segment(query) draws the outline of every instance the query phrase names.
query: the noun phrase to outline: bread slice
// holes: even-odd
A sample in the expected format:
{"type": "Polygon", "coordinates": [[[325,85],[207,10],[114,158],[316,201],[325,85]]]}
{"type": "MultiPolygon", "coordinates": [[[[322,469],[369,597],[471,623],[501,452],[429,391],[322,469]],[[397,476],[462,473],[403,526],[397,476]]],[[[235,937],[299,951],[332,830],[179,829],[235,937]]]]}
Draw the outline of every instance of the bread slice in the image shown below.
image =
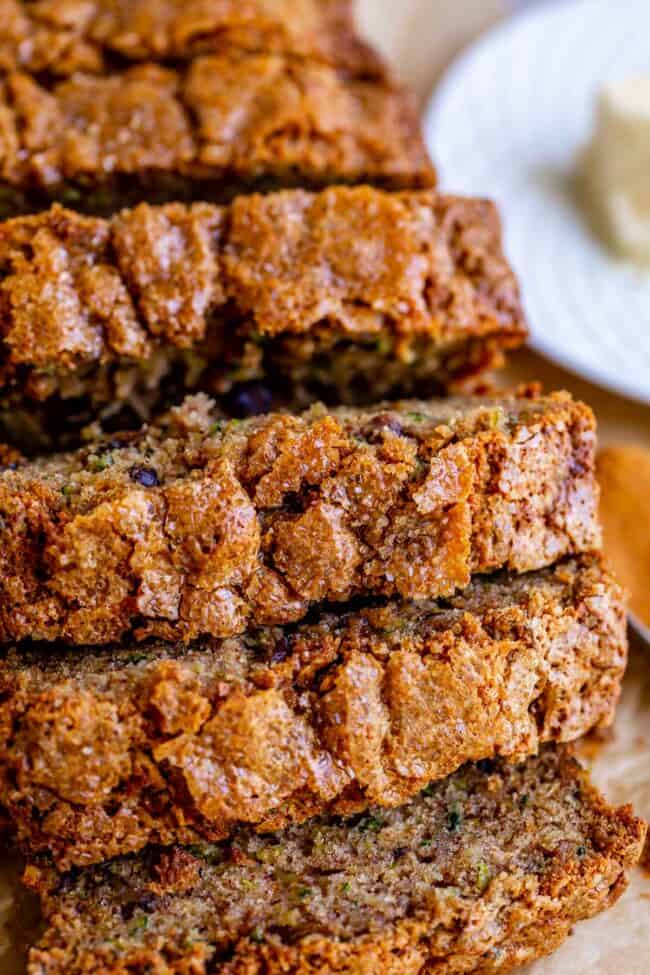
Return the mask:
{"type": "Polygon", "coordinates": [[[109,213],[133,203],[191,199],[226,200],[243,191],[300,185],[310,189],[334,183],[366,182],[391,188],[430,186],[436,180],[421,136],[415,99],[392,80],[353,79],[325,64],[277,54],[243,54],[233,51],[201,56],[172,68],[153,63],[114,68],[104,75],[76,74],[57,82],[17,71],[0,80],[0,118],[3,143],[0,159],[0,217],[40,210],[53,199],[90,213],[109,213]]]}
{"type": "Polygon", "coordinates": [[[228,638],[256,625],[295,623],[317,604],[371,595],[416,599],[448,596],[468,585],[472,573],[508,568],[520,572],[548,566],[564,555],[597,549],[600,540],[594,467],[594,417],[590,410],[563,393],[547,397],[455,398],[329,411],[319,406],[300,416],[274,414],[227,423],[216,418],[206,397],[191,397],[160,426],[0,472],[0,641],[26,638],[96,644],[114,642],[126,634],[188,640],[204,634],[228,638]]]}
{"type": "MultiPolygon", "coordinates": [[[[466,766],[401,809],[376,808],[352,819],[324,818],[265,836],[242,830],[228,843],[158,849],[55,879],[44,897],[46,933],[30,954],[29,975],[154,972],[223,975],[364,975],[377,972],[398,975],[505,972],[556,949],[577,922],[610,907],[626,887],[626,872],[640,857],[646,827],[627,807],[612,809],[589,784],[586,774],[563,752],[550,749],[517,768],[500,762],[466,766]]],[[[34,866],[26,874],[34,885],[47,881],[34,866]]]]}
{"type": "Polygon", "coordinates": [[[468,761],[503,755],[515,761],[537,751],[541,742],[571,740],[612,719],[626,660],[625,611],[622,593],[597,558],[587,557],[529,575],[479,578],[451,601],[383,605],[333,614],[296,628],[258,630],[242,638],[214,641],[189,648],[158,643],[92,652],[47,648],[10,650],[0,664],[3,717],[0,732],[0,802],[12,819],[19,842],[28,853],[49,852],[62,870],[131,852],[152,841],[163,844],[221,838],[242,821],[269,830],[320,812],[349,813],[373,803],[396,806],[468,761]]]}
{"type": "Polygon", "coordinates": [[[520,344],[527,335],[517,283],[502,251],[500,222],[495,207],[487,201],[419,191],[391,194],[377,189],[335,187],[316,194],[299,190],[240,197],[227,209],[207,204],[154,206],[142,205],[108,220],[88,218],[56,206],[40,214],[0,223],[0,434],[42,449],[79,440],[81,428],[99,417],[111,428],[139,424],[185,391],[202,390],[219,397],[226,411],[239,415],[267,410],[272,402],[302,408],[317,397],[345,403],[375,402],[392,394],[428,395],[500,363],[503,350],[520,344]]]}
{"type": "Polygon", "coordinates": [[[69,6],[69,0],[48,0],[47,4],[18,0],[2,0],[0,27],[0,71],[7,72],[20,70],[66,77],[76,72],[103,73],[114,60],[179,62],[202,53],[222,53],[230,50],[254,53],[278,53],[324,61],[359,77],[373,77],[387,73],[380,56],[360,39],[354,25],[352,0],[224,0],[210,3],[194,0],[85,0],[81,14],[69,6]]]}

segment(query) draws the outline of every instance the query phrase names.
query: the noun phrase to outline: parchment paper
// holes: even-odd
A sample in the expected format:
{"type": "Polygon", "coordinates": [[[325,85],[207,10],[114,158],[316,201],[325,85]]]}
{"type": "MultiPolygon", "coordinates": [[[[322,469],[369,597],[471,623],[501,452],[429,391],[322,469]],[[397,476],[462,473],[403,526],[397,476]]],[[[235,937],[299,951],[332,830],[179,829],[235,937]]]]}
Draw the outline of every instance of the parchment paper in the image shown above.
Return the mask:
{"type": "MultiPolygon", "coordinates": [[[[629,888],[615,907],[593,919],[576,926],[572,937],[553,955],[527,968],[526,975],[650,975],[650,871],[640,868],[631,875],[629,888]]],[[[624,692],[613,729],[607,733],[608,740],[601,745],[589,739],[578,749],[581,760],[591,768],[593,780],[611,802],[618,805],[631,802],[637,814],[650,821],[650,648],[633,638],[630,663],[625,681],[624,692]]]]}

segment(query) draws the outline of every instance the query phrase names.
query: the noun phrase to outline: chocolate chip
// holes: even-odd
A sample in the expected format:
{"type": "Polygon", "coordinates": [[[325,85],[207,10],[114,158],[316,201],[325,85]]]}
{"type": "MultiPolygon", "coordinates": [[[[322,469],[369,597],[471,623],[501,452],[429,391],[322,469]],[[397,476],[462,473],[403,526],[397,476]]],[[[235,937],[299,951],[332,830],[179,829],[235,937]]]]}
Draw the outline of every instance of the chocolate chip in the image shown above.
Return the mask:
{"type": "Polygon", "coordinates": [[[269,412],[273,404],[273,395],[267,386],[259,382],[252,381],[236,385],[228,397],[226,405],[229,413],[238,418],[243,418],[269,412]]]}
{"type": "Polygon", "coordinates": [[[130,441],[128,439],[122,440],[114,439],[110,439],[101,445],[106,449],[110,451],[124,449],[130,445],[130,441]]]}
{"type": "Polygon", "coordinates": [[[56,886],[56,892],[59,894],[65,894],[70,893],[78,882],[79,876],[79,871],[76,867],[59,877],[58,883],[56,886]]]}
{"type": "Polygon", "coordinates": [[[391,432],[396,435],[401,435],[403,431],[402,423],[393,415],[389,413],[382,413],[376,415],[369,421],[364,430],[365,435],[370,442],[375,442],[382,439],[385,432],[391,432]]]}
{"type": "Polygon", "coordinates": [[[272,663],[281,663],[290,655],[291,649],[291,645],[286,636],[282,636],[278,640],[273,649],[271,657],[272,663]]]}
{"type": "Polygon", "coordinates": [[[161,899],[155,894],[146,894],[139,899],[139,906],[141,910],[148,914],[155,911],[161,899]]]}
{"type": "Polygon", "coordinates": [[[157,473],[153,468],[149,467],[137,466],[137,465],[129,469],[129,476],[134,482],[138,483],[144,487],[152,487],[157,486],[160,484],[157,473]]]}
{"type": "MultiPolygon", "coordinates": [[[[135,915],[137,911],[144,912],[144,914],[150,914],[154,912],[161,900],[159,896],[147,893],[138,899],[124,902],[120,905],[120,909],[122,917],[125,921],[130,921],[135,915]]],[[[144,924],[141,920],[137,927],[146,927],[146,918],[144,924]]]]}

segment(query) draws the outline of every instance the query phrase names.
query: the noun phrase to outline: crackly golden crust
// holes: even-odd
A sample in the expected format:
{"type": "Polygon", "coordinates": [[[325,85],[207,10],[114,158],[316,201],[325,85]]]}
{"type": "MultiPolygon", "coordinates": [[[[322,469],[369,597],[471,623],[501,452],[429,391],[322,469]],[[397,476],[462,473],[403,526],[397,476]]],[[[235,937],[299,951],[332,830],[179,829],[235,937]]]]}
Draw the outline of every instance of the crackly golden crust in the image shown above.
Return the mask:
{"type": "Polygon", "coordinates": [[[13,72],[0,81],[0,184],[4,216],[41,209],[46,199],[59,199],[87,212],[111,212],[132,202],[196,198],[223,201],[248,188],[269,189],[294,185],[316,187],[334,183],[366,182],[396,188],[430,186],[435,179],[420,133],[416,104],[407,92],[390,81],[349,79],[327,65],[274,55],[229,55],[205,55],[174,69],[146,63],[99,77],[81,73],[47,87],[25,72],[13,72]]]}
{"type": "Polygon", "coordinates": [[[189,649],[157,643],[92,652],[51,648],[9,651],[0,664],[0,694],[4,703],[0,731],[0,801],[12,818],[18,840],[29,853],[50,852],[61,870],[142,849],[149,841],[163,844],[223,838],[237,822],[255,823],[265,831],[319,812],[349,813],[373,803],[395,807],[466,762],[502,755],[517,760],[537,751],[541,741],[569,741],[611,721],[626,660],[625,609],[622,593],[595,556],[536,573],[479,579],[449,603],[400,603],[330,615],[299,628],[260,630],[239,639],[207,642],[189,649]]]}
{"type": "Polygon", "coordinates": [[[548,749],[518,768],[502,763],[465,767],[401,809],[373,808],[369,815],[345,821],[324,818],[263,837],[242,829],[228,844],[156,850],[56,879],[31,866],[26,879],[42,888],[47,927],[41,942],[30,954],[29,975],[159,972],[200,975],[360,975],[382,971],[397,975],[502,973],[552,951],[567,936],[573,924],[610,906],[626,887],[626,870],[639,859],[646,827],[627,807],[613,810],[589,784],[586,774],[563,753],[548,749]]]}
{"type": "Polygon", "coordinates": [[[79,72],[103,73],[116,57],[132,60],[179,61],[204,53],[220,53],[230,50],[258,53],[277,53],[322,60],[358,76],[374,77],[387,73],[380,56],[361,40],[355,29],[351,0],[179,0],[4,0],[0,0],[0,72],[20,70],[66,76],[79,72]]]}
{"type": "Polygon", "coordinates": [[[245,421],[215,422],[209,399],[192,396],[163,423],[126,437],[0,471],[0,637],[4,642],[26,638],[88,643],[114,642],[127,632],[188,640],[205,633],[224,638],[257,624],[283,624],[301,619],[312,604],[371,594],[413,599],[448,595],[469,584],[471,573],[507,568],[520,572],[550,565],[563,555],[591,550],[600,544],[594,464],[594,418],[589,408],[560,393],[547,398],[454,398],[357,409],[316,407],[302,415],[270,414],[245,421]]]}
{"type": "Polygon", "coordinates": [[[55,207],[36,216],[17,218],[0,225],[0,402],[5,433],[23,441],[21,416],[40,424],[41,448],[78,436],[83,424],[135,403],[140,421],[158,409],[170,390],[199,389],[227,398],[236,383],[258,381],[277,391],[280,377],[289,389],[292,405],[305,404],[323,391],[343,402],[383,399],[395,391],[415,393],[424,387],[446,386],[491,364],[506,348],[520,344],[526,333],[517,282],[503,254],[498,214],[489,201],[443,196],[429,190],[391,194],[366,187],[334,188],[316,194],[300,191],[240,197],[227,209],[208,204],[152,206],[142,204],[107,221],[55,207]]]}

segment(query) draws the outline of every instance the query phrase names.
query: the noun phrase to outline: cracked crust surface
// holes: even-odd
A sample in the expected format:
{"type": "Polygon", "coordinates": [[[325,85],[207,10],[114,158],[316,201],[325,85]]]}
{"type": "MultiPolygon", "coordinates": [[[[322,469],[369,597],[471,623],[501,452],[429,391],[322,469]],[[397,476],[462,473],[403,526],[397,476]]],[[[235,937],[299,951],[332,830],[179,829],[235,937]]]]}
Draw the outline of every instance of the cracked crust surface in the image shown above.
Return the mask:
{"type": "Polygon", "coordinates": [[[612,720],[626,660],[625,609],[622,593],[597,557],[587,557],[533,574],[481,577],[449,602],[390,603],[321,617],[320,621],[295,628],[259,630],[239,639],[206,642],[187,648],[156,643],[90,652],[67,649],[10,650],[1,662],[0,801],[13,820],[19,842],[28,853],[50,852],[60,870],[139,850],[146,845],[223,838],[238,822],[254,823],[264,832],[326,810],[345,815],[373,803],[395,807],[464,763],[500,755],[516,761],[536,752],[543,741],[569,741],[612,720]]]}
{"type": "Polygon", "coordinates": [[[148,62],[103,76],[80,74],[48,85],[24,72],[12,72],[0,81],[0,187],[4,216],[42,209],[48,199],[57,199],[85,212],[108,213],[134,202],[194,199],[226,200],[251,188],[269,189],[295,185],[312,188],[334,183],[368,182],[394,189],[429,186],[436,180],[420,132],[416,101],[394,82],[347,78],[327,65],[275,55],[241,55],[230,53],[201,56],[175,69],[148,62]]]}
{"type": "Polygon", "coordinates": [[[505,349],[522,343],[526,332],[517,282],[503,254],[499,217],[491,202],[421,191],[390,194],[377,189],[335,187],[316,194],[298,190],[238,198],[229,208],[199,204],[141,205],[105,221],[55,207],[36,216],[19,218],[0,224],[0,397],[2,424],[18,443],[31,437],[42,448],[81,434],[79,429],[99,416],[114,419],[119,403],[141,423],[160,407],[168,391],[203,389],[229,403],[233,389],[248,389],[254,381],[281,395],[279,377],[288,388],[293,406],[324,394],[343,402],[376,401],[396,391],[410,393],[425,387],[445,387],[496,363],[505,349]]]}
{"type": "Polygon", "coordinates": [[[65,454],[43,458],[0,473],[0,638],[4,642],[26,638],[97,644],[117,641],[126,633],[187,641],[204,634],[227,638],[252,626],[296,622],[315,604],[371,594],[415,599],[450,595],[468,585],[472,573],[508,568],[520,573],[550,565],[565,555],[593,550],[600,544],[594,464],[595,420],[589,408],[561,393],[546,397],[455,398],[381,405],[364,409],[315,407],[303,415],[270,414],[243,421],[216,420],[207,397],[190,397],[159,425],[65,454]]]}
{"type": "Polygon", "coordinates": [[[30,955],[29,975],[158,972],[201,975],[334,975],[356,975],[380,971],[395,975],[502,973],[552,951],[567,937],[573,924],[614,904],[626,886],[626,872],[640,857],[646,826],[626,808],[612,809],[591,786],[585,773],[562,751],[548,750],[517,768],[502,762],[468,765],[400,809],[375,808],[353,819],[321,818],[265,837],[243,829],[227,843],[158,849],[57,878],[29,867],[26,880],[42,887],[47,930],[30,955]]]}
{"type": "Polygon", "coordinates": [[[117,59],[177,62],[204,53],[222,53],[231,49],[253,53],[279,53],[325,61],[358,76],[375,77],[387,73],[380,56],[361,40],[356,32],[351,0],[167,0],[0,0],[0,72],[21,70],[64,77],[79,72],[102,74],[117,59]]]}

